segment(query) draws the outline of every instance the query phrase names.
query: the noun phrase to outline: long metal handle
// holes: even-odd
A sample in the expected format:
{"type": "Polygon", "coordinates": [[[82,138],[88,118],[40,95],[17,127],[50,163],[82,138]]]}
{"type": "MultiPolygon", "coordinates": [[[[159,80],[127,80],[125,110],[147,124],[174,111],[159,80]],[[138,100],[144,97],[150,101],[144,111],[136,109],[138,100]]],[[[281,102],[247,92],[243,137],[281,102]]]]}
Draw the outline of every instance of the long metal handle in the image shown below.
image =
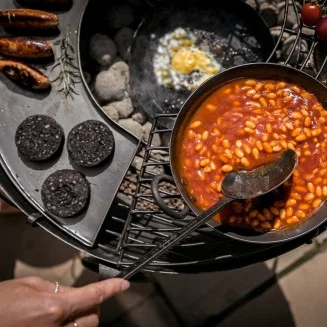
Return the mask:
{"type": "Polygon", "coordinates": [[[120,274],[116,277],[128,279],[138,272],[145,266],[150,262],[154,260],[160,256],[164,252],[179,242],[210,219],[210,218],[223,209],[223,207],[235,199],[228,197],[224,197],[221,201],[217,203],[202,214],[196,217],[194,221],[193,221],[174,234],[167,240],[149,252],[142,258],[120,274]]]}

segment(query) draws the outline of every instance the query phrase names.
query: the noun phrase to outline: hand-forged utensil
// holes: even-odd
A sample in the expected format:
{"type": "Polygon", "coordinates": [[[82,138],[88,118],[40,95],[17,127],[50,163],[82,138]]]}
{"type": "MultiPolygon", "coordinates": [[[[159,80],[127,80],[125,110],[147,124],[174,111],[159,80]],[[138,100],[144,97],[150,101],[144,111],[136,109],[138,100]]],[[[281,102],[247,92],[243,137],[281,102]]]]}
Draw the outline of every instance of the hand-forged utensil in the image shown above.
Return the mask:
{"type": "Polygon", "coordinates": [[[273,162],[250,171],[235,171],[226,175],[222,183],[222,191],[225,196],[224,198],[200,215],[196,217],[193,221],[174,234],[167,240],[149,252],[125,271],[121,272],[117,277],[128,279],[138,272],[150,262],[156,259],[164,252],[169,249],[202,225],[225,207],[229,203],[235,200],[248,199],[257,197],[267,193],[275,189],[285,182],[292,174],[298,163],[298,158],[296,152],[292,150],[287,150],[282,153],[281,157],[273,162]]]}

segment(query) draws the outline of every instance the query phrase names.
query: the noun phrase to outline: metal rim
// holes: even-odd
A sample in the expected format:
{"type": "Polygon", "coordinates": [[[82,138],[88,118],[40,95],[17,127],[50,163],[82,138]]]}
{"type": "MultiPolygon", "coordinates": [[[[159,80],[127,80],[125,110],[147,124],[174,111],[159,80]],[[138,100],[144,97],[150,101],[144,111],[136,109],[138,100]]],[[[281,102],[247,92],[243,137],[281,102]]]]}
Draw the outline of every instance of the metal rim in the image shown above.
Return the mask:
{"type": "MultiPolygon", "coordinates": [[[[202,212],[196,206],[185,191],[183,186],[180,181],[175,162],[176,141],[189,117],[193,114],[194,108],[216,89],[227,83],[240,78],[249,77],[254,77],[247,74],[251,71],[252,75],[256,70],[265,69],[265,74],[254,75],[258,78],[269,78],[277,77],[283,80],[296,80],[298,84],[302,85],[299,79],[303,79],[311,86],[310,88],[322,103],[327,90],[326,86],[307,73],[291,67],[270,63],[256,63],[254,64],[248,64],[235,67],[229,69],[212,77],[196,89],[188,98],[182,107],[173,127],[169,151],[170,151],[170,165],[173,178],[185,202],[197,216],[202,212]],[[275,70],[274,74],[269,73],[269,69],[275,70]],[[278,76],[278,72],[281,72],[282,76],[278,76]],[[233,78],[228,78],[231,74],[233,78]]],[[[327,206],[325,202],[316,214],[307,219],[294,228],[277,232],[257,233],[250,230],[233,228],[226,225],[222,225],[211,219],[207,224],[211,227],[218,228],[228,237],[233,239],[250,243],[263,244],[268,244],[279,243],[289,241],[302,236],[316,229],[327,220],[327,206]]]]}

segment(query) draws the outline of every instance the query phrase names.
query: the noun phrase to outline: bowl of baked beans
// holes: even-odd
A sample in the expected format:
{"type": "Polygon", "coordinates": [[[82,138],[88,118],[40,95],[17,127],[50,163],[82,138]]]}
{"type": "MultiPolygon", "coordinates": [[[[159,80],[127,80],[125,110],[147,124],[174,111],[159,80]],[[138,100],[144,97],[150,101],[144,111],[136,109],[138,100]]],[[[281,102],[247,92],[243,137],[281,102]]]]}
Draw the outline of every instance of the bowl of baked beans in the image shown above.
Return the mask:
{"type": "Polygon", "coordinates": [[[174,125],[170,146],[170,160],[173,178],[187,205],[196,214],[202,213],[223,198],[221,186],[223,178],[230,172],[240,170],[251,170],[277,159],[284,150],[291,149],[297,152],[298,158],[298,165],[291,178],[276,190],[262,197],[241,201],[235,201],[212,219],[208,224],[223,231],[226,235],[244,241],[259,243],[268,243],[286,241],[303,235],[315,229],[326,221],[327,213],[325,203],[327,196],[327,112],[323,106],[327,95],[324,85],[306,73],[289,67],[276,64],[250,64],[229,69],[213,77],[198,88],[188,99],[181,110],[174,125]]]}

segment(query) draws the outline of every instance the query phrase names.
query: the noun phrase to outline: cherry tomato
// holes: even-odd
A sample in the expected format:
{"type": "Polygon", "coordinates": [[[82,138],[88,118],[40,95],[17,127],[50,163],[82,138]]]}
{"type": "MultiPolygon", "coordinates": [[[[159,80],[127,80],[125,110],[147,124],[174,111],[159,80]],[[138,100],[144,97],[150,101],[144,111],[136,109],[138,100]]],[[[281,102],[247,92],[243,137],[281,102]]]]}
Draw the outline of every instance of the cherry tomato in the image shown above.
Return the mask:
{"type": "Polygon", "coordinates": [[[322,40],[327,41],[327,18],[322,18],[318,23],[316,26],[316,33],[318,37],[322,40]]]}
{"type": "Polygon", "coordinates": [[[314,26],[318,23],[322,16],[322,10],[320,6],[316,4],[311,3],[307,3],[302,7],[301,12],[301,17],[304,24],[308,26],[314,26]]]}

